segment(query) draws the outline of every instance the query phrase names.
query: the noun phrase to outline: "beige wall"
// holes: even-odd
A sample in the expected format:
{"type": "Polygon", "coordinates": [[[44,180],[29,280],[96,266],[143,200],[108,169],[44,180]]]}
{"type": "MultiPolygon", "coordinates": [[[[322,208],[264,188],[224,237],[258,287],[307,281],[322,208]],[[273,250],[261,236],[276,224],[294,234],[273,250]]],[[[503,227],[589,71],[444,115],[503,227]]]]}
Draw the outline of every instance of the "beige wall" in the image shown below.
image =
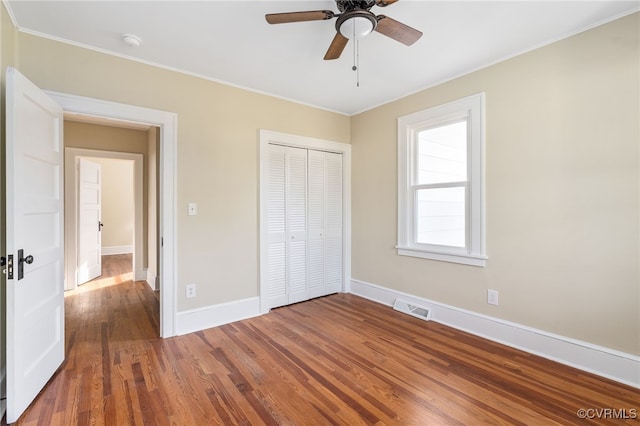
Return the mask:
{"type": "Polygon", "coordinates": [[[638,39],[639,19],[638,13],[356,116],[352,117],[353,181],[353,243],[352,274],[354,278],[462,308],[636,355],[640,354],[639,143],[640,104],[638,39]],[[396,117],[480,92],[486,92],[486,214],[488,263],[486,269],[395,255],[397,211],[396,117]],[[489,306],[486,302],[488,288],[499,290],[500,307],[489,306]]]}
{"type": "Polygon", "coordinates": [[[19,69],[41,88],[174,112],[178,117],[177,170],[177,294],[179,311],[258,296],[258,130],[262,128],[277,131],[349,143],[350,121],[348,117],[223,85],[26,34],[19,33],[19,69]],[[184,286],[189,283],[198,283],[197,299],[184,299],[184,286]],[[198,216],[187,216],[187,202],[198,202],[198,216]]]}
{"type": "Polygon", "coordinates": [[[147,131],[90,123],[64,120],[64,129],[65,147],[70,148],[79,148],[132,153],[147,154],[148,149],[147,147],[148,135],[147,131]]]}
{"type": "Polygon", "coordinates": [[[91,161],[101,164],[102,180],[101,212],[104,225],[102,229],[101,242],[103,248],[126,246],[133,248],[134,242],[133,238],[134,226],[134,176],[133,171],[134,165],[133,161],[95,158],[90,158],[91,161]]]}

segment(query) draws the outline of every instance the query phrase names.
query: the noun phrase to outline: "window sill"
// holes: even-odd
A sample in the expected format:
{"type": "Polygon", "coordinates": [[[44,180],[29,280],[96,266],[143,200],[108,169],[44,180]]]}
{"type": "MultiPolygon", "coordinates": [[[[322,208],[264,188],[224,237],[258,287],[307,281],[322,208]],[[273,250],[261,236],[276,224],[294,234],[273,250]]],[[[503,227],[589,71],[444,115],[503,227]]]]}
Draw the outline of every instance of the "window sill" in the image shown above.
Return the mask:
{"type": "Polygon", "coordinates": [[[400,246],[396,246],[397,252],[398,255],[415,257],[449,262],[468,265],[470,266],[485,267],[487,258],[486,256],[470,254],[459,254],[442,252],[428,251],[415,248],[400,246]]]}

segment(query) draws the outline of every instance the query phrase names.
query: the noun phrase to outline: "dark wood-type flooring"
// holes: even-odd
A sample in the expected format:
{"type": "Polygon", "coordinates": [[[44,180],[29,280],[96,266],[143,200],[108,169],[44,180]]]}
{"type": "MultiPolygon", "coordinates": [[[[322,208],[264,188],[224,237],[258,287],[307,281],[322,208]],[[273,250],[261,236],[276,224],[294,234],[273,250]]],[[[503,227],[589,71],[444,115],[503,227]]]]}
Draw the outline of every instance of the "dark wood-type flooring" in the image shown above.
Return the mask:
{"type": "Polygon", "coordinates": [[[106,257],[104,276],[66,295],[66,361],[17,424],[24,425],[344,425],[469,425],[638,424],[639,419],[579,419],[578,409],[611,409],[630,417],[640,413],[640,390],[629,387],[467,334],[433,322],[425,322],[355,296],[342,293],[278,309],[266,315],[183,336],[166,339],[158,338],[158,299],[144,282],[132,282],[130,271],[131,259],[123,256],[106,257]]]}

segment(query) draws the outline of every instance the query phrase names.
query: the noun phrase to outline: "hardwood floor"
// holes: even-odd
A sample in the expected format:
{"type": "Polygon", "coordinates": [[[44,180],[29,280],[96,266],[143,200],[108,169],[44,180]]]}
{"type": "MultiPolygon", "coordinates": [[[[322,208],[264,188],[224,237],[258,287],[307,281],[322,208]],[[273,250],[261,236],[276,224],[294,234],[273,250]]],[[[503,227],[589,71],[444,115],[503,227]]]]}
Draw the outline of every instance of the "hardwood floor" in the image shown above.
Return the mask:
{"type": "Polygon", "coordinates": [[[114,277],[94,281],[65,296],[67,360],[17,424],[24,425],[276,425],[469,425],[500,424],[530,425],[577,424],[636,424],[640,415],[640,391],[431,322],[424,322],[353,295],[339,294],[273,310],[267,315],[165,340],[158,338],[158,303],[155,295],[144,282],[132,282],[130,273],[122,275],[118,262],[106,262],[114,277]],[[577,415],[583,408],[588,416],[609,418],[580,419],[577,415]]]}

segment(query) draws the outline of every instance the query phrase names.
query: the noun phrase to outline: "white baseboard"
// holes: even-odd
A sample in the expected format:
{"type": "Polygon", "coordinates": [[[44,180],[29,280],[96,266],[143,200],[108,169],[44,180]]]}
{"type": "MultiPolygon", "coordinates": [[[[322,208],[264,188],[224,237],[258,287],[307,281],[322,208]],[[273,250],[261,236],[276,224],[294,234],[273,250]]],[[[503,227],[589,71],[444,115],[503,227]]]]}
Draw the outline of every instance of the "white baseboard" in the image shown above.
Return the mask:
{"type": "Polygon", "coordinates": [[[110,246],[108,247],[103,247],[101,248],[102,252],[102,255],[108,255],[125,254],[129,254],[134,252],[134,247],[132,246],[110,246]]]}
{"type": "Polygon", "coordinates": [[[351,293],[391,307],[397,297],[431,309],[432,320],[508,346],[512,347],[635,387],[640,389],[640,357],[589,343],[551,333],[455,307],[361,281],[351,279],[351,293]]]}
{"type": "Polygon", "coordinates": [[[176,316],[176,334],[181,335],[241,320],[250,318],[261,315],[260,308],[260,301],[259,297],[253,297],[251,298],[214,305],[188,311],[178,312],[176,316]]]}
{"type": "Polygon", "coordinates": [[[152,271],[148,269],[145,270],[146,274],[146,281],[150,288],[155,291],[159,289],[157,288],[156,287],[156,278],[157,280],[156,274],[152,271]]]}

